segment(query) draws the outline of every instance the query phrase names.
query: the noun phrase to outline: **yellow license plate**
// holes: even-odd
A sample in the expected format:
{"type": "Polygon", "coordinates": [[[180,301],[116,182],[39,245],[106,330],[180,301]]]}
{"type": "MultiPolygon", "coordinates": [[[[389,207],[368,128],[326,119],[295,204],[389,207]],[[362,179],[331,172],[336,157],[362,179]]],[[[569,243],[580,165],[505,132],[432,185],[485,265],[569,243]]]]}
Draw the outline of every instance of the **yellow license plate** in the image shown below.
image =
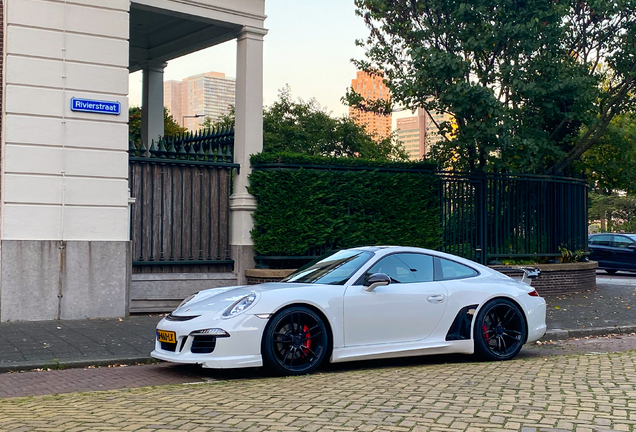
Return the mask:
{"type": "Polygon", "coordinates": [[[176,333],[173,331],[171,331],[157,330],[157,338],[159,342],[176,343],[176,333]]]}

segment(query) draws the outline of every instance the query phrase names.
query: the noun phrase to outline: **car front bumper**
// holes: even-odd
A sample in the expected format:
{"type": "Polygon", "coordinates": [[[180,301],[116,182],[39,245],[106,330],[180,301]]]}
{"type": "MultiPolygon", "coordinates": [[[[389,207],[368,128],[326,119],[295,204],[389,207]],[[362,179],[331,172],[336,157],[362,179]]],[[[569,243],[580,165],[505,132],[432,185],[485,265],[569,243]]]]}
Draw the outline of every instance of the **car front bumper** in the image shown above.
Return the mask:
{"type": "Polygon", "coordinates": [[[174,331],[176,335],[176,343],[173,350],[169,349],[155,338],[155,350],[151,352],[152,357],[165,361],[184,364],[200,364],[204,367],[221,369],[232,368],[259,367],[263,365],[261,353],[261,339],[268,320],[251,315],[240,315],[234,318],[224,319],[207,319],[204,315],[188,321],[170,321],[165,318],[157,324],[157,329],[168,331],[174,331]],[[229,337],[216,337],[214,349],[209,353],[199,353],[191,352],[195,338],[191,333],[201,330],[215,328],[224,330],[229,333],[229,337]]]}

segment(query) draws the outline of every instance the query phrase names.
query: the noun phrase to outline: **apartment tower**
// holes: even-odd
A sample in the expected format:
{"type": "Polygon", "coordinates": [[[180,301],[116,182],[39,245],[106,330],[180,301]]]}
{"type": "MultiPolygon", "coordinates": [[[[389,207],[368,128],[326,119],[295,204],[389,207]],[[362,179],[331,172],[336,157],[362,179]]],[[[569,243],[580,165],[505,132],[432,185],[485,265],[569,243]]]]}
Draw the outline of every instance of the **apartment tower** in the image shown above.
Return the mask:
{"type": "MultiPolygon", "coordinates": [[[[374,76],[362,71],[358,71],[355,79],[352,79],[351,88],[361,95],[366,99],[373,100],[383,99],[390,100],[390,94],[389,90],[383,82],[382,77],[374,76]]],[[[349,116],[358,124],[366,126],[367,131],[372,134],[376,134],[378,140],[389,136],[391,132],[391,116],[385,116],[350,108],[349,116]]]]}
{"type": "Polygon", "coordinates": [[[164,81],[164,104],[169,110],[176,122],[192,131],[197,131],[205,118],[209,117],[214,121],[218,120],[222,115],[230,113],[230,106],[235,105],[235,82],[233,78],[226,77],[224,73],[214,72],[210,72],[185,78],[181,81],[164,81]]]}

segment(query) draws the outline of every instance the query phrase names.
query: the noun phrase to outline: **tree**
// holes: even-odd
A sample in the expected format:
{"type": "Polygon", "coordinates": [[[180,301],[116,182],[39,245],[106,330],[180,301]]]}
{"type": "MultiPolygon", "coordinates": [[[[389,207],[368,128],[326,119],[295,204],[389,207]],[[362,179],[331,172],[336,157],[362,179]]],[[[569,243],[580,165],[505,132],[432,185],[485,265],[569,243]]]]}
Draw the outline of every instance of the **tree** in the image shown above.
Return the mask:
{"type": "MultiPolygon", "coordinates": [[[[142,111],[141,107],[129,107],[129,140],[137,146],[139,146],[141,142],[141,125],[142,111]]],[[[164,137],[172,137],[186,132],[187,128],[181,126],[175,121],[168,108],[164,106],[164,137]]],[[[149,143],[143,143],[148,147],[149,143]]],[[[159,138],[160,137],[156,137],[155,141],[159,138]]]]}
{"type": "MultiPolygon", "coordinates": [[[[353,61],[361,69],[384,76],[394,101],[412,110],[421,107],[430,112],[449,113],[455,118],[456,130],[447,122],[439,126],[448,139],[431,152],[459,169],[488,170],[496,167],[537,172],[566,172],[581,155],[596,144],[613,118],[635,105],[636,97],[636,0],[421,0],[355,0],[357,11],[370,30],[369,38],[358,43],[367,48],[367,60],[353,61]]],[[[349,90],[347,100],[354,106],[387,113],[386,107],[366,105],[355,91],[349,90]]]]}
{"type": "MultiPolygon", "coordinates": [[[[345,157],[357,157],[382,160],[391,159],[405,161],[408,157],[402,146],[397,141],[394,135],[382,139],[378,139],[366,131],[365,127],[357,124],[352,120],[346,117],[334,118],[319,105],[315,99],[304,101],[300,99],[294,101],[289,86],[279,91],[279,99],[270,106],[264,109],[263,122],[263,152],[290,152],[311,155],[345,157]]],[[[214,126],[234,125],[234,110],[232,109],[229,115],[222,117],[214,126]]]]}
{"type": "Polygon", "coordinates": [[[590,199],[589,218],[590,222],[599,222],[601,232],[616,232],[620,231],[629,232],[636,232],[636,198],[632,196],[610,195],[605,195],[594,192],[590,192],[590,199]]]}
{"type": "Polygon", "coordinates": [[[609,195],[615,191],[623,191],[629,194],[636,194],[636,114],[626,114],[617,116],[611,121],[602,137],[600,137],[596,145],[584,153],[579,164],[579,169],[584,171],[594,190],[605,195],[609,195]]]}

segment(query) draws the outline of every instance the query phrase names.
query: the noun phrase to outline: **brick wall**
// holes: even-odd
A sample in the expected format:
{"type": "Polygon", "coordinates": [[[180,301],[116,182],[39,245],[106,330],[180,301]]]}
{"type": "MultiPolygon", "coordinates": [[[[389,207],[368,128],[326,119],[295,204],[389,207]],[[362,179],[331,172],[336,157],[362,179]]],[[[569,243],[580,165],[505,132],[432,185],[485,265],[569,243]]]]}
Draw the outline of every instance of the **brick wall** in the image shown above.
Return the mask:
{"type": "MultiPolygon", "coordinates": [[[[532,285],[541,296],[548,296],[565,294],[596,289],[596,269],[599,265],[595,262],[588,262],[586,263],[558,264],[527,266],[524,267],[535,267],[540,269],[541,273],[539,277],[532,281],[532,285]]],[[[518,274],[514,270],[510,271],[500,266],[493,266],[493,268],[504,274],[512,276],[518,274]]],[[[509,268],[520,268],[525,266],[506,266],[509,268]]]]}
{"type": "Polygon", "coordinates": [[[262,283],[273,282],[277,282],[292,273],[296,269],[282,269],[278,270],[266,269],[249,269],[245,271],[245,275],[247,279],[247,285],[254,285],[262,283]]]}
{"type": "MultiPolygon", "coordinates": [[[[535,267],[541,270],[540,276],[536,279],[532,281],[532,285],[541,296],[551,296],[584,291],[596,289],[596,274],[597,262],[589,262],[587,263],[555,264],[528,266],[493,266],[492,268],[499,271],[504,274],[515,277],[519,275],[518,271],[508,269],[515,269],[525,267],[535,267]]],[[[289,274],[295,270],[271,270],[251,269],[253,270],[246,270],[247,285],[254,285],[269,282],[278,282],[289,274]]]]}

